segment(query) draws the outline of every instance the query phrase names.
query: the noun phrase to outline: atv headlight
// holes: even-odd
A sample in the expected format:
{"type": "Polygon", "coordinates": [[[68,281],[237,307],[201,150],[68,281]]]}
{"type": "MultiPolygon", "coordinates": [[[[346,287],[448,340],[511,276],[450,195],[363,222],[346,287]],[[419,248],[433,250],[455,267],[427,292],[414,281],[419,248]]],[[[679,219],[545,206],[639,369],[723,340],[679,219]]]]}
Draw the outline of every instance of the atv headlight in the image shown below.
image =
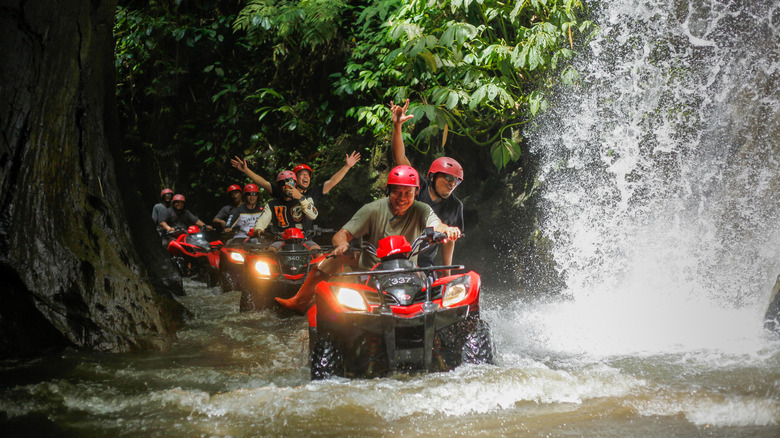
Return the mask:
{"type": "Polygon", "coordinates": [[[442,303],[443,307],[451,307],[458,304],[466,298],[470,287],[471,277],[467,275],[458,278],[449,283],[445,289],[443,296],[442,303]]]}
{"type": "Polygon", "coordinates": [[[230,256],[230,258],[234,261],[239,263],[243,263],[244,261],[244,256],[239,252],[229,252],[230,256]]]}
{"type": "Polygon", "coordinates": [[[366,311],[369,309],[365,299],[361,293],[353,289],[345,288],[339,288],[336,293],[336,297],[339,304],[348,309],[359,311],[366,311]]]}
{"type": "Polygon", "coordinates": [[[270,276],[271,275],[270,270],[268,263],[261,261],[257,261],[254,266],[256,272],[258,273],[262,276],[270,276]]]}

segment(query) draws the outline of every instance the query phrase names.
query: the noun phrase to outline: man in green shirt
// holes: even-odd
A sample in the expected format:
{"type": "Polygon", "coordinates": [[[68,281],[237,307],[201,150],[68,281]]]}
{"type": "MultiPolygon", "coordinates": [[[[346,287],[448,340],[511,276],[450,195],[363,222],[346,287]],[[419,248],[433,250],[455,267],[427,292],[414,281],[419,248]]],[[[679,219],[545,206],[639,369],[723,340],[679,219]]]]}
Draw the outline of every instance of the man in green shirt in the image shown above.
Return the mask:
{"type": "Polygon", "coordinates": [[[332,238],[334,249],[330,254],[335,257],[322,261],[317,268],[312,270],[296,295],[289,299],[275,298],[283,307],[303,313],[311,306],[315,285],[329,278],[330,274],[337,272],[344,265],[369,269],[379,260],[363,251],[359,261],[351,257],[349,242],[356,237],[365,237],[367,241],[376,246],[381,239],[393,235],[402,235],[410,242],[420,235],[426,227],[433,227],[437,231],[447,234],[449,240],[456,240],[462,235],[458,227],[450,227],[442,223],[430,206],[415,200],[420,188],[419,176],[416,170],[409,166],[403,165],[391,169],[387,183],[387,197],[372,202],[363,206],[332,238]]]}

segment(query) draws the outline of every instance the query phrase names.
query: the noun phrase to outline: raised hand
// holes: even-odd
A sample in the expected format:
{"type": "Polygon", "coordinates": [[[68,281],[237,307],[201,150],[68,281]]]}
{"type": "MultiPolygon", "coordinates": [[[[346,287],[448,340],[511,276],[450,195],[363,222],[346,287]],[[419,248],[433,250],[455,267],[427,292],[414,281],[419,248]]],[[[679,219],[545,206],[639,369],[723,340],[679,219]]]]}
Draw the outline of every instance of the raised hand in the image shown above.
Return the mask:
{"type": "Polygon", "coordinates": [[[346,165],[350,168],[354,166],[360,159],[361,158],[361,154],[353,150],[352,154],[347,154],[346,157],[346,165]]]}
{"type": "Polygon", "coordinates": [[[246,160],[247,159],[241,159],[237,156],[235,156],[231,161],[231,165],[241,171],[245,173],[248,171],[248,166],[246,160]]]}
{"type": "Polygon", "coordinates": [[[415,115],[407,115],[406,112],[408,108],[409,104],[409,99],[406,100],[403,106],[396,105],[392,100],[390,103],[390,107],[392,114],[392,122],[395,124],[402,124],[407,121],[413,118],[415,115]]]}

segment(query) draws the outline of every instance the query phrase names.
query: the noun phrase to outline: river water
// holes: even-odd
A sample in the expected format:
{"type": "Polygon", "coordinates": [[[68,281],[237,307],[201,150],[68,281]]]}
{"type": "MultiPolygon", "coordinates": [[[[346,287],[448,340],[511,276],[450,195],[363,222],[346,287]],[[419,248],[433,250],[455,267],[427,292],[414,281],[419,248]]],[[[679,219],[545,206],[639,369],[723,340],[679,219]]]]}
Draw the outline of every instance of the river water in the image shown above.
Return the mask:
{"type": "Polygon", "coordinates": [[[551,109],[539,119],[528,141],[543,158],[542,172],[544,217],[541,223],[566,286],[558,297],[520,298],[517,290],[483,290],[483,315],[493,328],[498,365],[464,366],[451,372],[366,380],[309,381],[306,321],[299,317],[282,318],[269,312],[239,313],[237,292],[226,294],[186,280],[187,295],[180,300],[194,313],[170,352],[109,355],[72,350],[28,360],[0,362],[0,434],[59,436],[585,436],[780,437],[780,336],[763,330],[763,314],[780,267],[777,189],[780,185],[779,142],[780,2],[656,1],[614,0],[593,10],[601,31],[581,49],[575,65],[581,73],[581,86],[551,95],[551,109]]]}
{"type": "Polygon", "coordinates": [[[82,436],[426,436],[726,436],[776,437],[780,427],[780,341],[761,333],[750,314],[738,321],[726,310],[727,325],[753,327],[733,331],[725,329],[711,337],[701,333],[684,335],[680,341],[698,343],[697,335],[711,340],[700,347],[654,345],[654,351],[639,351],[631,346],[636,335],[643,337],[635,343],[647,347],[645,321],[626,316],[622,321],[598,321],[604,313],[581,318],[579,303],[501,303],[487,291],[486,319],[492,323],[499,354],[498,366],[465,366],[448,373],[363,380],[338,379],[310,382],[307,361],[307,328],[303,317],[281,318],[269,312],[239,313],[237,293],[219,294],[219,290],[186,280],[188,295],[180,300],[195,313],[171,352],[112,355],[72,351],[24,362],[5,362],[0,370],[0,412],[4,412],[3,435],[82,436]],[[612,332],[609,324],[623,324],[624,331],[612,332]]]}

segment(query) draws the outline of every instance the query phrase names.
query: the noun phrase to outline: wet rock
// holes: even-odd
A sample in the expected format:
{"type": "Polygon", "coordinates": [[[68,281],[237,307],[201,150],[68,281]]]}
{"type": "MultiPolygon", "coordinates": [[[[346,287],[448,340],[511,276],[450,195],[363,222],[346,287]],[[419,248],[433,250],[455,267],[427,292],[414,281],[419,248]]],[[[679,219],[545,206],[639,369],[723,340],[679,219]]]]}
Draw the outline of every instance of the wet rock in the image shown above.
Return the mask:
{"type": "Polygon", "coordinates": [[[112,33],[116,2],[65,1],[18,2],[0,9],[0,85],[0,106],[6,109],[0,122],[2,143],[0,151],[0,271],[5,284],[0,291],[0,356],[26,355],[42,349],[70,345],[105,351],[125,351],[150,348],[166,348],[173,341],[175,329],[181,322],[181,307],[169,297],[176,288],[164,280],[153,282],[132,241],[112,153],[121,149],[117,140],[112,33]]]}

